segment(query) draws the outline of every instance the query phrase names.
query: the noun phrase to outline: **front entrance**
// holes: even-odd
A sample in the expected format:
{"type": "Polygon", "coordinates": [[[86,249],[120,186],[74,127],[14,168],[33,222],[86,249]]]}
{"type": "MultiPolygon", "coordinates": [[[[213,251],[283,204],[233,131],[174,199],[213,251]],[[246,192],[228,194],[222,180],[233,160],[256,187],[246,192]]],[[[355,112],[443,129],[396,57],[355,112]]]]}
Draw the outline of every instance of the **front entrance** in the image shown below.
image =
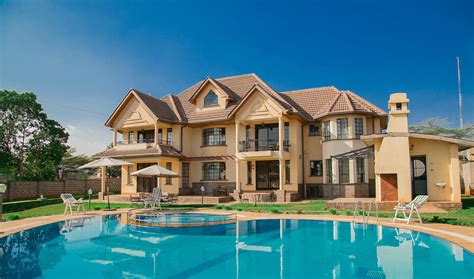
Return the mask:
{"type": "Polygon", "coordinates": [[[426,160],[426,156],[415,156],[411,158],[411,165],[412,171],[411,169],[412,179],[412,199],[418,195],[428,195],[427,186],[427,173],[426,160]]]}
{"type": "Polygon", "coordinates": [[[270,190],[279,189],[279,160],[273,161],[256,161],[256,178],[257,182],[256,187],[257,190],[270,190]]]}

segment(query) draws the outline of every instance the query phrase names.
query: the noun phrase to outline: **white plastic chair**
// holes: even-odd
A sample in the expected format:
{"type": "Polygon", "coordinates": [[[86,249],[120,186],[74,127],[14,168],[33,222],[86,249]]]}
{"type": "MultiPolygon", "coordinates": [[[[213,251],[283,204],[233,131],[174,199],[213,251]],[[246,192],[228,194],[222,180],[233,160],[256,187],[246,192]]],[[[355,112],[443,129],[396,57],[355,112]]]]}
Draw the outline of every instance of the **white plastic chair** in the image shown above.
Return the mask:
{"type": "Polygon", "coordinates": [[[73,195],[68,193],[66,193],[60,195],[62,200],[65,205],[64,215],[65,214],[66,214],[69,209],[71,216],[73,213],[73,207],[76,207],[76,211],[79,212],[79,211],[82,207],[82,211],[85,212],[84,203],[81,197],[79,200],[75,199],[73,195]]]}
{"type": "Polygon", "coordinates": [[[398,202],[397,206],[394,207],[395,213],[393,220],[393,222],[396,222],[396,220],[401,220],[406,221],[407,224],[409,224],[414,210],[416,214],[419,222],[422,223],[422,221],[421,217],[419,213],[419,209],[421,209],[428,199],[428,195],[417,195],[410,203],[406,204],[402,202],[398,202]],[[400,210],[403,214],[403,218],[398,217],[398,214],[400,210]],[[408,215],[407,217],[407,213],[408,211],[408,215]]]}
{"type": "Polygon", "coordinates": [[[158,204],[158,207],[161,211],[161,197],[162,199],[161,192],[161,188],[154,188],[151,196],[143,200],[145,208],[149,206],[153,209],[157,206],[155,205],[158,204]]]}

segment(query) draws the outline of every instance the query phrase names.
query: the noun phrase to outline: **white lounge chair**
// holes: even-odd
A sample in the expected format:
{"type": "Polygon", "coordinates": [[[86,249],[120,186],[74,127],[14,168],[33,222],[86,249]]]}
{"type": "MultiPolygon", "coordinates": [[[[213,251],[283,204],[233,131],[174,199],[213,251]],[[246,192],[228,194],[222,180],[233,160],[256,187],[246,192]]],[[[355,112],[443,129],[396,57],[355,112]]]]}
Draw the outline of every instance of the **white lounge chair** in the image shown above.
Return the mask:
{"type": "Polygon", "coordinates": [[[161,211],[161,197],[162,199],[161,193],[161,189],[159,188],[154,188],[151,196],[143,200],[145,208],[149,206],[153,209],[155,208],[158,203],[158,207],[161,211]]]}
{"type": "Polygon", "coordinates": [[[393,220],[393,222],[396,222],[396,220],[401,220],[406,221],[408,225],[409,224],[414,210],[420,223],[422,223],[422,221],[421,217],[419,213],[419,209],[421,209],[428,199],[428,195],[417,195],[410,203],[406,204],[402,202],[398,202],[397,206],[394,207],[395,213],[393,220]],[[403,215],[403,218],[399,218],[397,214],[401,211],[403,215]],[[408,216],[407,215],[407,211],[408,213],[409,211],[408,216]]]}
{"type": "Polygon", "coordinates": [[[71,216],[73,213],[73,207],[76,207],[76,211],[79,212],[79,211],[82,207],[82,211],[85,212],[84,203],[84,202],[81,197],[79,200],[75,199],[73,195],[68,193],[66,193],[60,195],[62,199],[65,206],[64,214],[66,214],[69,209],[71,216]]]}

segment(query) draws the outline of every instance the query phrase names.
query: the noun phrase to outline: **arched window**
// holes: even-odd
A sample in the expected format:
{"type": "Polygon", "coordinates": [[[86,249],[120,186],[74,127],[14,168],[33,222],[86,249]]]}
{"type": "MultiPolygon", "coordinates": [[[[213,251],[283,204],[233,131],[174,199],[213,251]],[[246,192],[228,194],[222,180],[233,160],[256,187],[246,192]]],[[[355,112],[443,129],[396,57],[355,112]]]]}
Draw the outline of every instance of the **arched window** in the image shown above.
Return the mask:
{"type": "Polygon", "coordinates": [[[204,99],[204,106],[210,106],[217,105],[218,103],[218,96],[212,91],[210,91],[206,96],[204,99]]]}

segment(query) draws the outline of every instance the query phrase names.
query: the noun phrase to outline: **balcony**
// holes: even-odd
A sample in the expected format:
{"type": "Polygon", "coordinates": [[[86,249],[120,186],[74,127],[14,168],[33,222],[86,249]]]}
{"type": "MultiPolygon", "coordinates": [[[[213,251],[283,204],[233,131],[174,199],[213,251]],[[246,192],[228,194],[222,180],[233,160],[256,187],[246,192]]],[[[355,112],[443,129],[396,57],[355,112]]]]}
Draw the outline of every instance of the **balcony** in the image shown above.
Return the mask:
{"type": "MultiPolygon", "coordinates": [[[[247,153],[251,152],[252,153],[257,152],[263,154],[262,152],[267,153],[270,155],[280,150],[280,146],[278,144],[278,139],[250,139],[244,140],[239,142],[239,152],[247,153]]],[[[283,151],[289,152],[290,147],[289,142],[285,140],[283,143],[283,151]]]]}
{"type": "MultiPolygon", "coordinates": [[[[118,146],[121,145],[128,145],[147,144],[154,144],[154,140],[153,138],[151,139],[147,139],[131,140],[117,141],[116,145],[118,146]]],[[[162,145],[166,145],[171,146],[171,143],[166,141],[160,140],[159,141],[158,139],[157,144],[162,145]]]]}

